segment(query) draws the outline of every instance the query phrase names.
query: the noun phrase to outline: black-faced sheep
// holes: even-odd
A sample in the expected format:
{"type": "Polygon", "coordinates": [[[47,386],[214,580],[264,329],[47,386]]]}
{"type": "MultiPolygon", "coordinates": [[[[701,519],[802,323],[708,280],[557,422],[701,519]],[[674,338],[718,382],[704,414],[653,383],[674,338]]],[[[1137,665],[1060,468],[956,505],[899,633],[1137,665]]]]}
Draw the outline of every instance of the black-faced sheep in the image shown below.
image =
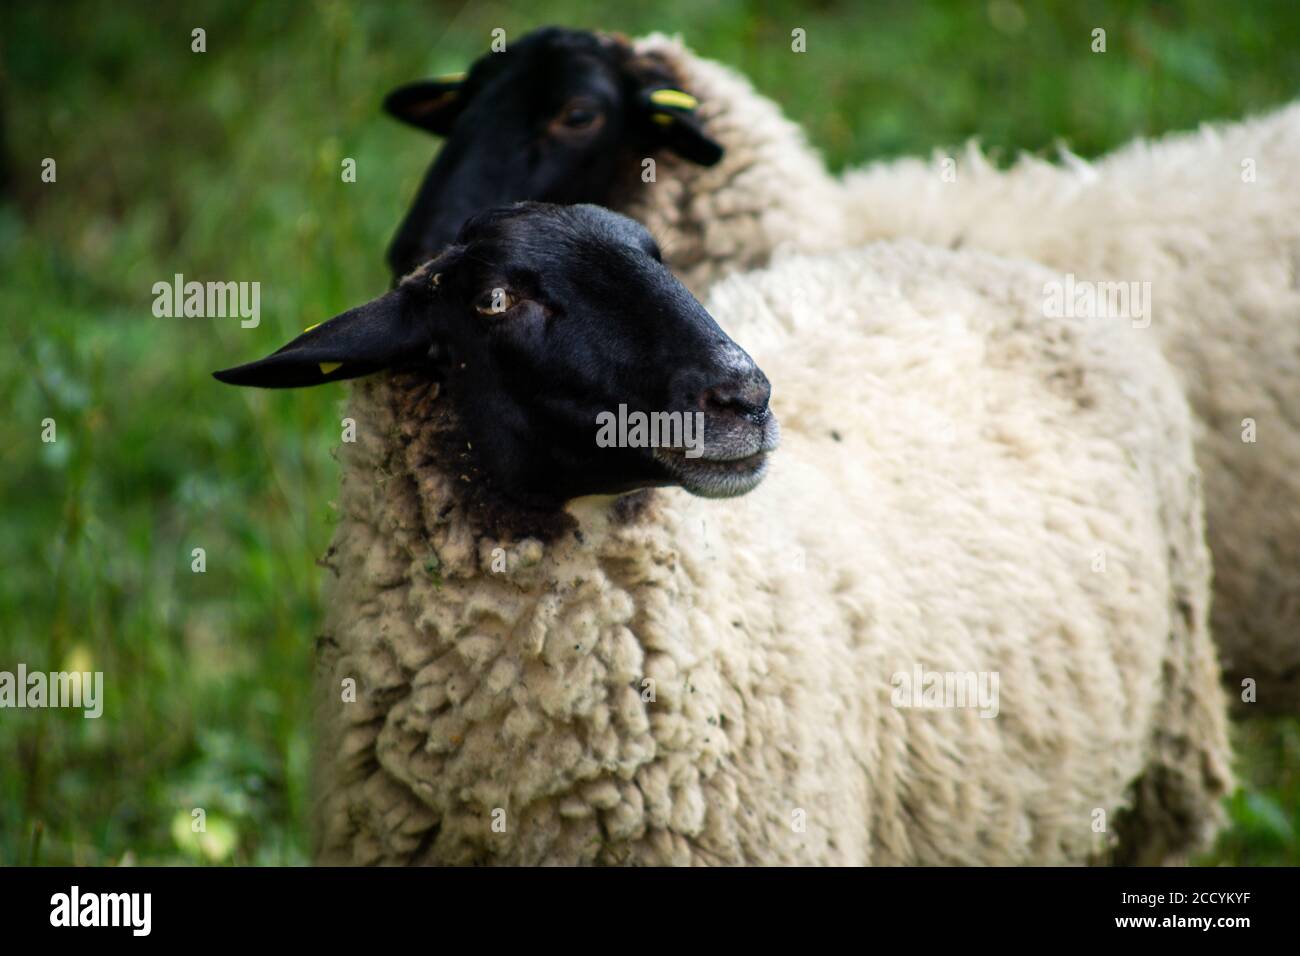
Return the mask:
{"type": "Polygon", "coordinates": [[[1214,631],[1236,699],[1246,678],[1258,683],[1255,709],[1300,711],[1300,318],[1300,192],[1289,180],[1300,146],[1300,105],[1253,120],[1132,145],[1091,165],[1071,157],[1064,167],[1027,159],[1009,172],[998,171],[972,148],[955,160],[885,162],[834,180],[796,126],[737,74],[660,35],[634,41],[554,28],[534,32],[502,53],[481,57],[463,82],[414,84],[389,97],[391,113],[448,138],[399,234],[390,258],[398,274],[448,240],[468,211],[497,203],[528,199],[601,202],[645,223],[664,246],[666,260],[697,295],[723,275],[764,264],[784,247],[801,253],[846,248],[871,239],[904,237],[1028,258],[1076,276],[1081,287],[1120,282],[1151,290],[1145,316],[1180,376],[1198,420],[1198,457],[1207,482],[1208,532],[1215,561],[1214,631]],[[658,163],[654,183],[640,176],[647,157],[658,163]]]}
{"type": "Polygon", "coordinates": [[[1206,626],[1208,569],[1186,403],[1154,347],[1124,325],[1042,316],[1043,269],[908,244],[800,260],[719,284],[708,308],[749,328],[784,426],[779,453],[763,374],[659,263],[648,232],[600,208],[524,205],[471,220],[453,245],[382,298],[318,327],[266,360],[218,376],[235,384],[296,385],[389,365],[408,370],[361,380],[350,398],[357,442],[346,446],[326,636],[319,641],[318,859],[327,863],[692,863],[997,864],[1179,859],[1214,833],[1228,779],[1223,698],[1206,626]],[[702,454],[690,459],[683,448],[601,448],[597,422],[618,407],[703,414],[702,454]],[[699,494],[745,493],[722,503],[699,494]]]}
{"type": "Polygon", "coordinates": [[[680,43],[658,35],[636,41],[578,30],[545,27],[510,44],[505,52],[483,55],[462,78],[416,82],[397,89],[385,99],[385,108],[399,119],[446,138],[389,250],[389,262],[397,278],[442,249],[469,215],[493,205],[526,200],[597,203],[629,215],[651,228],[675,274],[697,295],[729,272],[765,264],[778,246],[809,252],[846,246],[838,186],[796,125],[731,69],[691,55],[680,43]]]}

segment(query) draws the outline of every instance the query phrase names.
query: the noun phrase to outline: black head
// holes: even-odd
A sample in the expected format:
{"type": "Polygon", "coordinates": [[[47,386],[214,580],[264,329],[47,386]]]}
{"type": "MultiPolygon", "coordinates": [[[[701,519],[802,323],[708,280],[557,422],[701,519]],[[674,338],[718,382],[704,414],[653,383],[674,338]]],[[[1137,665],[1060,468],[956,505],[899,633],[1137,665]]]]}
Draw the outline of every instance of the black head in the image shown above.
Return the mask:
{"type": "Polygon", "coordinates": [[[661,262],[654,241],[642,225],[599,207],[525,203],[480,214],[466,223],[453,245],[382,297],[312,328],[266,359],[215,374],[224,383],[265,387],[294,387],[335,381],[389,368],[413,368],[442,380],[483,473],[507,496],[526,503],[556,503],[585,494],[614,494],[648,486],[677,484],[698,495],[722,497],[745,493],[761,481],[778,432],[768,405],[771,386],[749,356],[731,340],[661,262]]]}
{"type": "Polygon", "coordinates": [[[722,148],[704,134],[695,115],[695,99],[682,89],[664,60],[636,54],[623,39],[574,30],[544,27],[475,62],[467,75],[414,83],[391,92],[383,105],[392,116],[447,139],[390,247],[387,257],[395,275],[401,276],[448,244],[468,217],[481,210],[517,201],[608,204],[615,187],[639,175],[643,158],[665,149],[697,164],[712,165],[721,158],[722,148]]]}

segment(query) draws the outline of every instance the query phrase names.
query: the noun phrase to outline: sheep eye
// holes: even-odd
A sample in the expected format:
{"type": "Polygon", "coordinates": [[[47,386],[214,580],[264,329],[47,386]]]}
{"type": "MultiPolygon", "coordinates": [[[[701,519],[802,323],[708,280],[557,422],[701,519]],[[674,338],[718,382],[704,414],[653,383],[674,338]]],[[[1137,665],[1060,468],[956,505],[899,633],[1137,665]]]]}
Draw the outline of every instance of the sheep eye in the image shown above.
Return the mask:
{"type": "Polygon", "coordinates": [[[477,312],[483,315],[496,315],[506,312],[516,304],[517,300],[511,293],[502,288],[493,288],[479,296],[474,305],[477,312]]]}
{"type": "Polygon", "coordinates": [[[585,96],[577,96],[567,101],[559,112],[550,121],[550,129],[553,133],[561,135],[591,132],[601,127],[605,121],[604,107],[593,98],[585,96]]]}
{"type": "Polygon", "coordinates": [[[593,125],[599,116],[595,110],[585,107],[574,107],[565,111],[562,117],[562,122],[565,127],[575,130],[587,129],[593,125]]]}

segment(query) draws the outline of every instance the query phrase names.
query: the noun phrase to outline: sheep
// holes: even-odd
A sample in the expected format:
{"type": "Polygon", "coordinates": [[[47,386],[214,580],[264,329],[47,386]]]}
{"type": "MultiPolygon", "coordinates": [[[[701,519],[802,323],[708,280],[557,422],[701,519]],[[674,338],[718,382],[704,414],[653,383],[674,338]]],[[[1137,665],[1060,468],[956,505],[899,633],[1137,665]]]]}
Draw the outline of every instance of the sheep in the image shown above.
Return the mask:
{"type": "Polygon", "coordinates": [[[1150,328],[1179,376],[1198,423],[1197,454],[1206,482],[1208,536],[1215,564],[1212,627],[1240,711],[1300,712],[1300,363],[1300,191],[1290,179],[1300,148],[1300,103],[1252,119],[1133,143],[1091,164],[1068,154],[1064,166],[1024,157],[1010,170],[998,170],[972,145],[952,164],[911,159],[879,164],[845,177],[851,219],[862,225],[862,239],[909,236],[945,246],[973,247],[1035,260],[1083,279],[1148,282],[1156,317],[1150,328]]]}
{"type": "Polygon", "coordinates": [[[217,375],[234,384],[286,387],[394,368],[358,381],[349,400],[357,441],[345,445],[325,634],[318,640],[317,860],[326,864],[1018,864],[1181,860],[1214,835],[1229,778],[1223,697],[1206,625],[1208,570],[1187,408],[1172,376],[1148,341],[1123,325],[1042,316],[1043,268],[905,243],[785,261],[767,272],[722,281],[704,309],[670,276],[646,230],[598,207],[525,204],[471,218],[452,245],[381,298],[309,331],[270,357],[217,375]],[[694,461],[681,447],[598,448],[593,423],[618,406],[703,414],[705,438],[694,461]],[[723,333],[710,314],[747,320],[754,359],[723,333]]]}
{"type": "Polygon", "coordinates": [[[593,202],[627,214],[650,228],[679,279],[696,295],[728,273],[765,265],[775,250],[829,251],[849,244],[842,212],[841,189],[799,128],[734,70],[692,54],[680,41],[656,34],[634,41],[616,36],[551,27],[531,32],[500,53],[484,55],[464,75],[406,84],[387,95],[383,106],[396,119],[447,138],[390,246],[387,258],[396,280],[447,245],[467,216],[494,205],[526,200],[566,203],[593,202]]]}
{"type": "Polygon", "coordinates": [[[1256,680],[1258,695],[1242,694],[1259,710],[1300,711],[1300,393],[1300,282],[1300,195],[1281,180],[1300,149],[1300,105],[1262,119],[1149,144],[1139,142],[1092,166],[1070,156],[1066,168],[1029,160],[1002,174],[970,148],[953,182],[942,166],[907,160],[872,165],[834,179],[796,126],[735,71],[695,55],[677,40],[657,35],[634,41],[551,27],[477,62],[466,80],[414,84],[394,92],[385,104],[394,116],[449,137],[389,253],[398,276],[448,240],[465,215],[490,204],[524,199],[601,202],[644,222],[659,239],[668,261],[696,295],[729,273],[763,265],[788,248],[803,253],[839,249],[880,238],[908,237],[1025,257],[1089,280],[1148,280],[1164,317],[1155,330],[1190,395],[1199,428],[1198,452],[1207,482],[1210,546],[1216,557],[1214,628],[1232,687],[1256,680]],[[528,132],[541,125],[550,131],[542,167],[528,166],[528,132]],[[647,184],[637,175],[650,152],[657,158],[656,180],[647,184]],[[655,105],[654,95],[677,94],[676,105],[655,105]],[[574,132],[564,124],[575,113],[586,125],[574,132]]]}

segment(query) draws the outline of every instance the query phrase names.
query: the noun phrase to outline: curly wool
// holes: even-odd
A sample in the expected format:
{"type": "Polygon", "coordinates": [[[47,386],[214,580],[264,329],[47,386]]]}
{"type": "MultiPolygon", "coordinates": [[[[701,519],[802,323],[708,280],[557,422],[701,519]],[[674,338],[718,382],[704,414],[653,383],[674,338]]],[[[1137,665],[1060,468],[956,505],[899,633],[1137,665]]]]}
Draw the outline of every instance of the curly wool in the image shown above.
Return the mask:
{"type": "Polygon", "coordinates": [[[1092,164],[1067,154],[1063,166],[1023,157],[1010,171],[998,170],[972,145],[957,158],[955,182],[941,176],[943,157],[882,163],[846,176],[846,192],[861,239],[908,236],[947,247],[973,247],[1033,259],[1086,280],[1149,281],[1154,315],[1151,329],[1178,373],[1198,423],[1197,456],[1205,477],[1208,533],[1215,566],[1212,624],[1226,676],[1239,693],[1247,677],[1257,682],[1258,702],[1247,707],[1276,712],[1300,712],[1300,191],[1292,180],[1300,145],[1300,103],[1253,119],[1131,144],[1092,164]],[[1255,442],[1246,441],[1253,422],[1255,442]]]}
{"type": "Polygon", "coordinates": [[[736,71],[693,54],[677,39],[655,34],[633,41],[636,54],[661,59],[699,101],[698,116],[707,133],[726,148],[720,163],[707,169],[665,153],[658,155],[655,182],[636,185],[610,206],[645,225],[661,244],[666,262],[694,294],[702,295],[712,283],[729,274],[765,265],[774,253],[785,250],[807,253],[844,248],[851,239],[844,223],[841,189],[798,125],[786,118],[775,103],[756,92],[748,81],[736,71]]]}
{"type": "Polygon", "coordinates": [[[709,311],[751,330],[744,342],[771,378],[784,438],[765,484],[743,498],[711,502],[671,489],[572,503],[573,527],[550,540],[484,533],[466,505],[471,478],[444,450],[455,416],[435,386],[408,376],[363,380],[350,397],[358,441],[346,447],[326,633],[318,643],[317,858],[329,864],[1020,864],[1177,861],[1212,837],[1229,780],[1223,697],[1206,625],[1208,569],[1186,403],[1151,343],[1122,324],[1041,317],[1044,269],[907,243],[800,260],[718,285],[709,311]],[[999,712],[895,707],[896,674],[926,671],[999,673],[999,712]]]}
{"type": "Polygon", "coordinates": [[[1258,119],[1130,145],[1093,165],[1066,153],[1064,167],[1026,157],[1007,173],[995,168],[971,145],[957,161],[954,183],[942,176],[944,156],[877,163],[834,179],[800,130],[738,73],[691,53],[678,40],[656,35],[635,42],[637,51],[662,56],[701,101],[700,116],[707,131],[727,148],[724,160],[712,170],[661,157],[656,181],[614,206],[650,227],[666,251],[666,260],[697,295],[725,275],[762,265],[782,253],[828,251],[876,239],[910,237],[948,247],[971,246],[1040,262],[1087,280],[1151,281],[1157,334],[1180,375],[1198,421],[1198,455],[1207,481],[1208,530],[1215,559],[1214,630],[1229,684],[1256,681],[1259,709],[1285,713],[1300,710],[1300,380],[1300,196],[1284,179],[1300,150],[1300,104],[1258,119]],[[1254,161],[1256,181],[1243,183],[1243,160],[1254,161]],[[1257,441],[1242,441],[1248,418],[1256,424],[1257,441]]]}

